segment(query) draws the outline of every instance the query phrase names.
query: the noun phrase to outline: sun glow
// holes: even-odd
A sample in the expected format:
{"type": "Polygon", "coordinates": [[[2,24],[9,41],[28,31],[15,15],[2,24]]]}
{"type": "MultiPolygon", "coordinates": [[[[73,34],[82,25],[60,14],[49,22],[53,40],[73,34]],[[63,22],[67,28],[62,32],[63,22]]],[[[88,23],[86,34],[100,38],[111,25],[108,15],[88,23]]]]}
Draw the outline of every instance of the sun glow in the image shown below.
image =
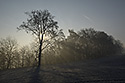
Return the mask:
{"type": "Polygon", "coordinates": [[[48,36],[44,35],[43,38],[43,40],[48,40],[50,38],[48,36]]]}
{"type": "Polygon", "coordinates": [[[42,33],[40,33],[40,41],[42,37],[42,33]]]}
{"type": "MultiPolygon", "coordinates": [[[[43,40],[48,40],[50,38],[48,36],[44,34],[43,36],[43,40]]],[[[42,37],[42,36],[41,32],[40,35],[40,41],[42,37]]]]}

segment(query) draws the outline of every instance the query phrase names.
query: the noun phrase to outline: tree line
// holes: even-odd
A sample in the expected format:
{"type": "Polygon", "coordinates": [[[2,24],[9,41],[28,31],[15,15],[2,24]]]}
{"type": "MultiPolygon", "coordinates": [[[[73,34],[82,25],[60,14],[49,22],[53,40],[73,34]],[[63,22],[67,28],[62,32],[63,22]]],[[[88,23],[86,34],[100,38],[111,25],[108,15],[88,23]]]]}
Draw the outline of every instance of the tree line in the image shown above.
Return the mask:
{"type": "Polygon", "coordinates": [[[30,33],[33,35],[35,35],[36,39],[30,46],[27,46],[19,47],[17,41],[14,39],[9,37],[0,40],[0,69],[7,69],[14,68],[31,66],[35,66],[40,67],[42,63],[43,64],[52,64],[63,63],[67,62],[83,60],[85,59],[98,57],[110,55],[121,54],[123,50],[123,46],[121,42],[119,40],[115,40],[113,37],[102,31],[97,31],[92,28],[87,29],[83,29],[77,32],[73,30],[69,30],[69,36],[65,37],[65,36],[62,29],[59,29],[58,22],[54,20],[54,16],[47,10],[42,11],[40,10],[32,10],[34,11],[24,13],[30,17],[18,27],[16,28],[19,30],[23,30],[28,33],[30,33]]]}
{"type": "MultiPolygon", "coordinates": [[[[118,40],[116,40],[111,36],[102,31],[97,31],[92,28],[88,28],[90,29],[83,29],[77,32],[76,32],[73,30],[69,30],[69,36],[61,38],[60,40],[58,37],[58,39],[54,41],[54,43],[45,49],[44,50],[42,53],[43,54],[41,64],[44,65],[48,65],[62,63],[66,63],[74,61],[78,61],[87,59],[91,58],[95,58],[99,57],[108,56],[119,54],[122,54],[123,50],[123,46],[121,42],[118,40]]],[[[28,46],[19,47],[18,43],[17,43],[16,39],[10,38],[12,37],[8,37],[4,39],[1,38],[0,41],[0,69],[8,69],[15,68],[32,66],[36,66],[38,63],[38,53],[39,55],[38,43],[33,42],[28,46]]],[[[50,42],[53,41],[52,39],[50,42]]]]}
{"type": "Polygon", "coordinates": [[[51,47],[46,50],[45,49],[44,55],[48,55],[43,57],[46,62],[45,62],[46,64],[59,63],[70,62],[74,61],[78,61],[88,59],[96,58],[106,56],[118,55],[123,53],[123,44],[118,40],[116,40],[112,37],[114,36],[109,35],[106,33],[102,31],[97,31],[92,28],[88,28],[90,29],[83,29],[77,32],[76,32],[73,30],[69,30],[69,35],[68,37],[63,39],[62,41],[58,41],[51,47]],[[47,59],[46,61],[45,59],[47,59]]]}

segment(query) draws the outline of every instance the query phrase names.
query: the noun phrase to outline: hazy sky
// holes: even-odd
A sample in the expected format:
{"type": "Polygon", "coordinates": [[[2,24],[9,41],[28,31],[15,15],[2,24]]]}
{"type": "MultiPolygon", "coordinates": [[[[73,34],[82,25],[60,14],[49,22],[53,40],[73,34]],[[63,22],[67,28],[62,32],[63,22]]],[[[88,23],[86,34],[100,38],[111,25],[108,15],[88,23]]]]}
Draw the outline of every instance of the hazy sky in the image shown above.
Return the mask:
{"type": "Polygon", "coordinates": [[[89,28],[91,27],[95,29],[95,30],[99,30],[107,32],[110,36],[111,35],[117,39],[121,40],[121,42],[125,44],[125,0],[0,0],[0,38],[4,38],[8,36],[14,37],[18,42],[21,45],[25,45],[29,43],[33,40],[29,33],[28,35],[24,31],[20,31],[18,33],[16,27],[18,27],[24,20],[25,22],[27,17],[24,13],[24,12],[34,10],[41,10],[48,9],[51,13],[51,14],[55,16],[55,21],[56,19],[59,23],[60,28],[62,28],[66,34],[68,33],[67,30],[69,29],[73,29],[77,31],[83,28],[89,28]]]}

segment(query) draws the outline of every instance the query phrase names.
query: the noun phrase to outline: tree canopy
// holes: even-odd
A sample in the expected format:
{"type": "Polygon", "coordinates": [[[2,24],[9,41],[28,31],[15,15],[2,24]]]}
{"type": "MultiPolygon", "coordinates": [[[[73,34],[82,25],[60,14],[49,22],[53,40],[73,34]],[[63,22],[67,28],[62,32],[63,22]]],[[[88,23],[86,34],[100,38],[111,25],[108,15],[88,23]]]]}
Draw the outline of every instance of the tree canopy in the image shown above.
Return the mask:
{"type": "Polygon", "coordinates": [[[98,31],[92,28],[88,28],[82,29],[77,32],[71,29],[68,30],[69,35],[66,38],[65,36],[62,29],[59,29],[58,23],[51,14],[48,10],[42,10],[44,11],[38,10],[32,10],[34,11],[24,13],[29,16],[28,17],[26,21],[21,23],[23,24],[16,28],[19,30],[23,30],[28,33],[30,33],[33,35],[35,35],[36,40],[28,46],[23,46],[19,48],[18,49],[18,44],[16,40],[10,37],[0,39],[0,69],[6,69],[23,67],[32,66],[36,66],[36,64],[39,68],[41,64],[52,64],[65,63],[73,61],[78,61],[87,59],[100,57],[107,56],[122,54],[124,49],[122,43],[121,44],[120,40],[116,40],[113,36],[107,34],[106,32],[102,31],[98,31]],[[42,56],[42,60],[41,58],[42,56]]]}
{"type": "MultiPolygon", "coordinates": [[[[113,37],[113,36],[107,34],[106,32],[102,31],[97,31],[92,28],[88,28],[90,29],[81,29],[81,30],[77,32],[73,30],[69,30],[69,36],[63,39],[59,37],[60,38],[55,39],[54,43],[45,49],[44,48],[42,60],[41,64],[45,65],[47,64],[51,64],[66,63],[83,60],[87,59],[100,57],[107,56],[117,55],[122,54],[123,50],[123,46],[121,42],[119,40],[115,40],[113,37]]],[[[40,43],[36,43],[34,42],[29,45],[31,46],[23,46],[19,48],[18,49],[18,44],[15,39],[8,37],[9,38],[1,39],[0,40],[0,69],[6,69],[22,67],[32,66],[36,66],[38,62],[37,61],[38,56],[39,52],[38,49],[39,45],[38,44],[40,43]]]]}
{"type": "Polygon", "coordinates": [[[34,10],[30,12],[26,12],[25,15],[26,13],[29,17],[26,22],[24,22],[16,29],[20,30],[24,30],[28,33],[30,32],[34,35],[36,36],[39,41],[39,54],[38,59],[39,57],[38,66],[40,66],[41,62],[41,56],[43,49],[44,49],[52,44],[53,41],[51,40],[55,40],[59,38],[58,36],[64,36],[63,31],[62,33],[62,29],[59,30],[58,28],[59,28],[57,24],[58,24],[58,22],[54,20],[54,16],[52,16],[48,10],[40,11],[42,10],[34,10]],[[45,38],[46,35],[47,37],[47,39],[43,39],[45,38]],[[42,44],[44,43],[45,45],[42,44]]]}

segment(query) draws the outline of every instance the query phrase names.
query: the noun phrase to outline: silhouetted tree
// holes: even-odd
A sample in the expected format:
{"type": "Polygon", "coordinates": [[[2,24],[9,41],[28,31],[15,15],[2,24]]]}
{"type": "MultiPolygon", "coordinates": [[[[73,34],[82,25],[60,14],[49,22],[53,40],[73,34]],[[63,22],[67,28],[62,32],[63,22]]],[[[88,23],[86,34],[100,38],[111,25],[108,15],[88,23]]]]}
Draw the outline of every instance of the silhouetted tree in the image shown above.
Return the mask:
{"type": "Polygon", "coordinates": [[[38,64],[38,68],[41,64],[41,54],[43,50],[44,49],[48,46],[50,46],[53,42],[51,41],[50,43],[49,40],[53,40],[57,38],[59,37],[57,36],[61,36],[64,35],[61,28],[61,30],[57,29],[59,28],[57,24],[58,24],[57,21],[53,20],[54,19],[54,15],[53,17],[48,10],[40,11],[42,10],[34,10],[30,12],[26,12],[26,13],[29,17],[30,18],[26,20],[28,21],[22,23],[17,29],[19,30],[23,30],[22,29],[26,31],[27,33],[31,32],[32,34],[36,36],[39,41],[39,54],[38,58],[39,58],[38,64]],[[45,45],[42,44],[45,42],[45,45]]]}
{"type": "Polygon", "coordinates": [[[85,58],[92,58],[104,56],[114,55],[122,53],[123,47],[123,46],[120,41],[115,40],[113,37],[102,31],[97,31],[92,28],[88,28],[90,29],[83,29],[77,32],[76,32],[73,30],[69,30],[69,36],[63,41],[62,42],[62,43],[60,47],[61,47],[60,53],[61,52],[60,54],[61,58],[63,54],[63,58],[67,59],[67,61],[68,61],[72,60],[70,61],[83,60],[85,58]]]}

